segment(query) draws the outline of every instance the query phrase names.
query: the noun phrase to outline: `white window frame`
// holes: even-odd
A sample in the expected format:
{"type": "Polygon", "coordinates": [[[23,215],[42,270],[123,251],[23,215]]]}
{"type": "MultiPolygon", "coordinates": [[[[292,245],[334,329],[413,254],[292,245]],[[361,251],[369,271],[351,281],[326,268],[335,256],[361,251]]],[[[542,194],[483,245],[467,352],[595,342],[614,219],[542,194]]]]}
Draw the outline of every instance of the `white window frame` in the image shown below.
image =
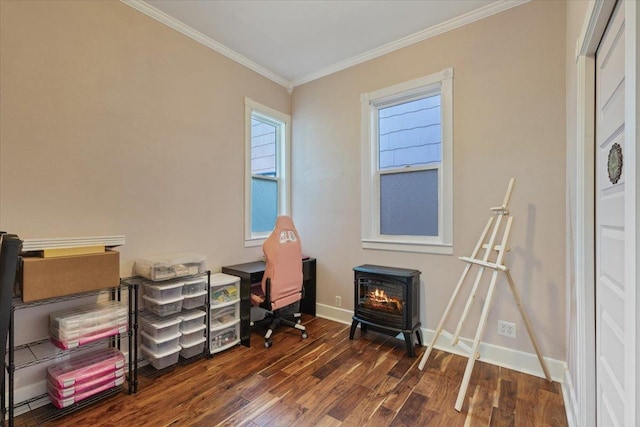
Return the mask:
{"type": "Polygon", "coordinates": [[[252,129],[251,125],[252,117],[255,115],[280,129],[276,132],[276,160],[277,176],[269,179],[275,180],[278,184],[278,215],[290,215],[291,186],[290,177],[291,150],[290,146],[291,122],[291,116],[266,106],[246,97],[245,102],[245,204],[244,247],[250,247],[261,246],[272,231],[256,233],[252,233],[252,208],[251,204],[252,196],[251,133],[252,129]]]}
{"type": "MultiPolygon", "coordinates": [[[[366,249],[443,254],[453,254],[453,68],[447,68],[437,73],[370,92],[361,95],[361,127],[362,171],[361,183],[362,247],[366,249]],[[378,109],[439,93],[441,95],[442,133],[442,155],[438,178],[439,192],[438,206],[439,212],[438,236],[403,236],[381,235],[380,230],[380,182],[378,139],[378,109]]],[[[412,167],[412,171],[428,169],[430,167],[412,167]]],[[[395,170],[385,170],[381,173],[389,173],[395,170]]]]}

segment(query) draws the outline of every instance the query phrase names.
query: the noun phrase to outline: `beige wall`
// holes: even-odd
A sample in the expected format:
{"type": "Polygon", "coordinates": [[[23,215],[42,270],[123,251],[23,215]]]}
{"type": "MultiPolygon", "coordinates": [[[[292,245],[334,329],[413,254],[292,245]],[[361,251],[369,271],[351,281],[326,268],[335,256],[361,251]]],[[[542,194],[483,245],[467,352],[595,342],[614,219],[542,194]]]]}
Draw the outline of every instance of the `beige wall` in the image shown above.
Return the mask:
{"type": "MultiPolygon", "coordinates": [[[[464,266],[456,257],[470,254],[490,213],[489,207],[501,203],[509,178],[514,176],[517,180],[511,203],[514,220],[511,242],[512,250],[507,259],[546,356],[564,360],[565,355],[565,7],[564,2],[535,1],[296,88],[293,93],[293,212],[307,252],[318,258],[318,304],[334,305],[335,294],[342,296],[343,307],[353,308],[352,266],[368,263],[420,269],[423,283],[422,326],[434,330],[464,266]],[[360,94],[442,70],[447,67],[454,67],[454,256],[399,253],[361,249],[360,182],[360,94]]],[[[533,351],[505,281],[501,281],[485,336],[487,342],[528,352],[533,351]],[[517,322],[518,336],[515,340],[496,335],[497,319],[517,322]]],[[[476,323],[470,320],[462,334],[473,338],[476,323]]],[[[479,307],[471,315],[471,319],[479,319],[479,307]]],[[[466,294],[457,306],[462,308],[466,294]]]]}
{"type": "Polygon", "coordinates": [[[226,264],[254,260],[261,255],[260,248],[244,249],[243,239],[244,96],[286,113],[290,113],[290,97],[284,88],[117,1],[1,1],[0,6],[0,88],[1,92],[0,133],[0,228],[28,238],[125,234],[127,243],[122,247],[122,275],[130,275],[133,258],[144,254],[187,251],[206,254],[212,271],[226,264]]]}
{"type": "MultiPolygon", "coordinates": [[[[318,258],[318,303],[332,306],[335,294],[343,297],[343,308],[352,308],[352,267],[364,262],[421,269],[424,284],[423,327],[433,329],[464,266],[456,257],[469,254],[490,212],[488,208],[501,201],[510,176],[518,178],[511,205],[515,218],[509,262],[546,356],[565,359],[565,11],[564,2],[535,1],[294,89],[291,99],[283,88],[119,2],[2,2],[0,6],[0,227],[26,238],[91,235],[126,234],[121,274],[129,274],[133,257],[155,251],[192,251],[207,254],[210,268],[259,258],[260,248],[243,248],[243,96],[293,115],[293,213],[307,253],[318,258]],[[435,72],[447,67],[454,67],[454,211],[454,257],[364,250],[360,247],[360,94],[435,72]]],[[[485,337],[487,342],[532,352],[524,328],[510,295],[501,282],[485,337]],[[497,318],[518,323],[518,338],[514,341],[495,335],[497,318]]],[[[473,336],[472,324],[463,333],[473,336]]]]}

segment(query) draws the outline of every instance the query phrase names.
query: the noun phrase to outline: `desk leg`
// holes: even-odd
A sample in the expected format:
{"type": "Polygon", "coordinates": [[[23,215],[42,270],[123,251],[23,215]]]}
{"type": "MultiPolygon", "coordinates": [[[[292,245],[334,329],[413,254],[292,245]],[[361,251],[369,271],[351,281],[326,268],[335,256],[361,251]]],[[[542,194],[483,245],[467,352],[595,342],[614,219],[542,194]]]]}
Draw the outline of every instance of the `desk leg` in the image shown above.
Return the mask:
{"type": "Polygon", "coordinates": [[[240,285],[240,295],[241,299],[240,304],[240,332],[241,344],[246,347],[250,347],[250,321],[251,299],[251,282],[250,278],[241,278],[240,285]]]}

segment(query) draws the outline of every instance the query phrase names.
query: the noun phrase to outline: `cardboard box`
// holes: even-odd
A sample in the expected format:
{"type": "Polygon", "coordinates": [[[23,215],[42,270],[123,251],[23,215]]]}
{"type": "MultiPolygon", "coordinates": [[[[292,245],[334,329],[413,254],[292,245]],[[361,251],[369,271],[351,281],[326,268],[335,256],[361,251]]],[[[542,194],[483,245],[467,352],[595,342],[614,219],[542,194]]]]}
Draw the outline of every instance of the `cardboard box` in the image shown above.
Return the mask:
{"type": "Polygon", "coordinates": [[[28,302],[80,293],[119,286],[120,281],[119,260],[119,252],[110,250],[102,253],[70,256],[54,258],[22,257],[20,263],[18,274],[18,283],[23,302],[28,302]]]}

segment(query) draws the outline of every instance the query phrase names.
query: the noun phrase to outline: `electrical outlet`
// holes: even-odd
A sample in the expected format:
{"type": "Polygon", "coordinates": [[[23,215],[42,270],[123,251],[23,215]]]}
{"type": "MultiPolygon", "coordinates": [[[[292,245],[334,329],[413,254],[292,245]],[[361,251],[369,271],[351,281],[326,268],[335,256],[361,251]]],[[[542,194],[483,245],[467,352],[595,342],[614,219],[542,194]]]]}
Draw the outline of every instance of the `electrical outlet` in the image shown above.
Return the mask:
{"type": "Polygon", "coordinates": [[[507,322],[499,319],[498,323],[497,334],[513,338],[517,337],[516,336],[516,325],[515,323],[507,322]]]}
{"type": "Polygon", "coordinates": [[[335,304],[337,307],[341,307],[341,296],[335,296],[335,304]]]}

